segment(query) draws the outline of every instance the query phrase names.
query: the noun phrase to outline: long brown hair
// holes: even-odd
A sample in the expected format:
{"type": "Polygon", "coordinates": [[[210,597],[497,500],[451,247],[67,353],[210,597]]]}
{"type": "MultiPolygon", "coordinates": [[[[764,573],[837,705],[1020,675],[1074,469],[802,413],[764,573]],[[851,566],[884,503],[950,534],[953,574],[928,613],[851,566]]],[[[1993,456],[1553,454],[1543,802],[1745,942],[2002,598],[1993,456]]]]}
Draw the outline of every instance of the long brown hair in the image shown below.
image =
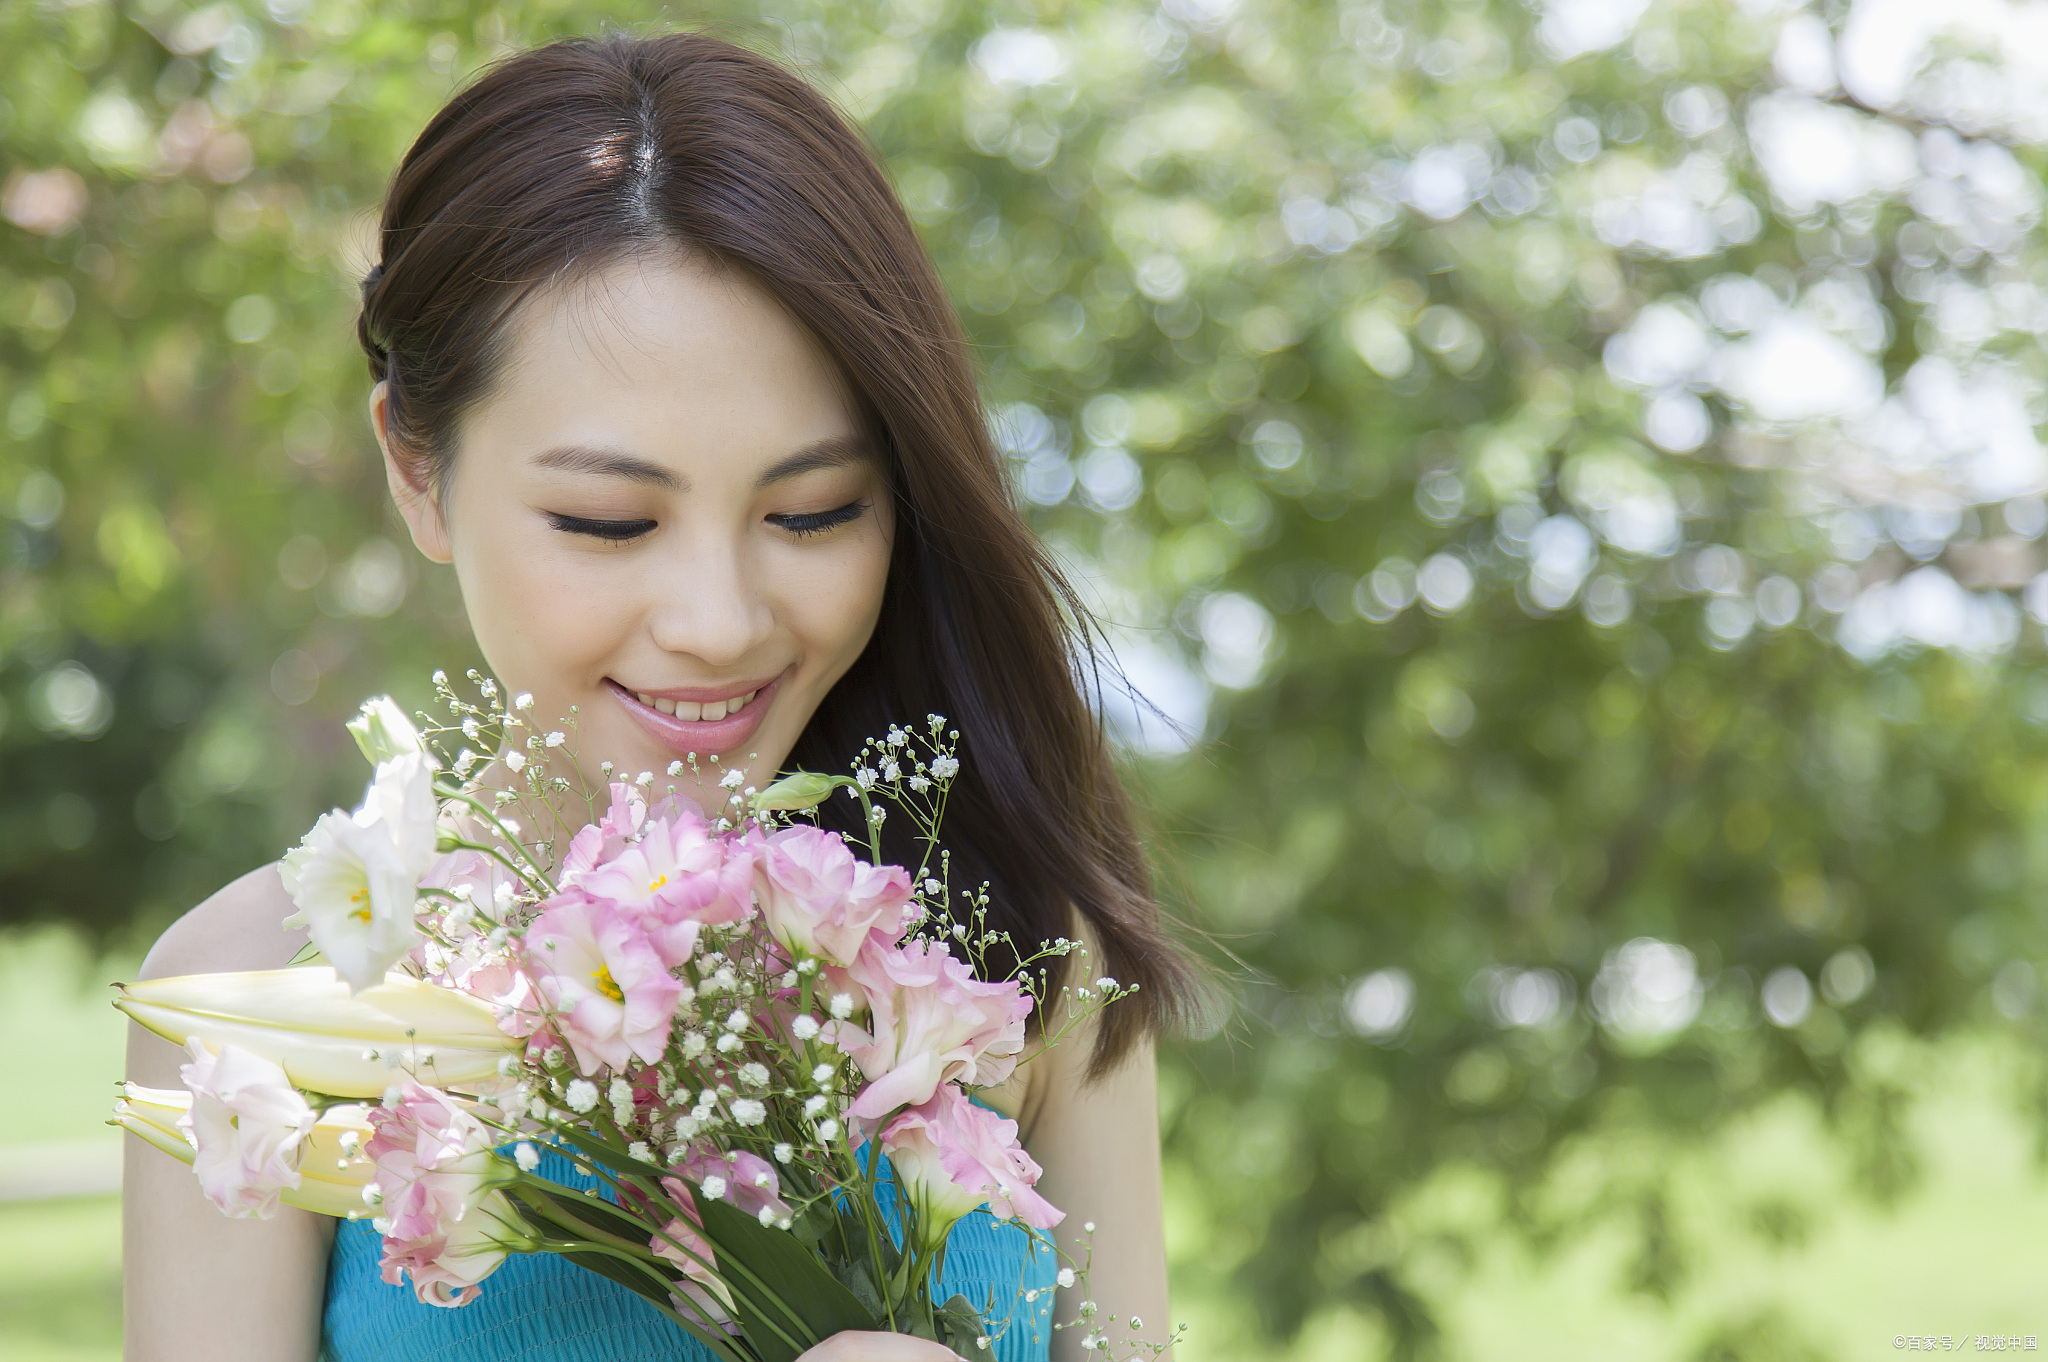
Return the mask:
{"type": "Polygon", "coordinates": [[[462,413],[488,393],[501,364],[505,317],[534,290],[639,251],[675,246],[749,273],[806,326],[839,365],[877,438],[898,505],[899,525],[880,622],[862,657],[821,704],[791,758],[795,766],[837,771],[891,723],[944,713],[963,736],[963,759],[944,830],[957,870],[992,883],[991,919],[1023,945],[1074,933],[1069,905],[1085,919],[1103,948],[1090,971],[1142,986],[1137,996],[1107,1010],[1091,1071],[1102,1073],[1143,1033],[1185,1019],[1193,982],[1188,959],[1162,930],[1130,804],[1076,678],[1095,668],[1084,611],[1017,512],[988,432],[965,337],[932,265],[870,149],[826,101],[795,74],[751,52],[698,34],[560,41],[496,64],[434,117],[399,166],[381,219],[381,261],[365,281],[358,331],[374,377],[388,383],[388,436],[409,477],[422,489],[444,486],[462,413]]]}

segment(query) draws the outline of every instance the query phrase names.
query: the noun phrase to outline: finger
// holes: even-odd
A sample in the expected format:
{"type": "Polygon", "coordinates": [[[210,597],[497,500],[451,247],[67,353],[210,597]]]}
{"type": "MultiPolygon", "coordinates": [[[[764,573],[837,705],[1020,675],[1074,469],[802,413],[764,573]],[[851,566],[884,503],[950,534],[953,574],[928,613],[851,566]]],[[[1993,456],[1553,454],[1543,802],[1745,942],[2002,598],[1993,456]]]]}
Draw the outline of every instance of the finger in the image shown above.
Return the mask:
{"type": "Polygon", "coordinates": [[[796,1362],[965,1362],[957,1353],[938,1343],[908,1335],[886,1332],[845,1331],[835,1335],[800,1356],[796,1362]]]}

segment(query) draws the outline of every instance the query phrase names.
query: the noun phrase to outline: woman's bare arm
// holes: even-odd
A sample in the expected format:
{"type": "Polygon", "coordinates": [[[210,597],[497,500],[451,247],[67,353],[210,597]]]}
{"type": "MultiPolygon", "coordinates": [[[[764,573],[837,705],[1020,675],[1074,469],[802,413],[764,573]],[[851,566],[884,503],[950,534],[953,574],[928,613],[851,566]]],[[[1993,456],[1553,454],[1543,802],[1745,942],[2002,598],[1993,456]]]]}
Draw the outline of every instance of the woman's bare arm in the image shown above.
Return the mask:
{"type": "MultiPolygon", "coordinates": [[[[1113,1312],[1120,1318],[1112,1328],[1116,1336],[1162,1342],[1172,1333],[1162,1218],[1161,1174],[1154,1051],[1149,1042],[1137,1045],[1113,1073],[1091,1083],[1085,1075],[1094,1039],[1092,1026],[1083,1026],[1030,1065],[1032,1093],[1025,1141],[1044,1171],[1037,1189],[1067,1216],[1055,1232],[1063,1249],[1079,1263],[1087,1223],[1095,1226],[1089,1295],[1099,1306],[1098,1320],[1113,1312]],[[1134,1331],[1128,1325],[1135,1315],[1144,1327],[1134,1331]]],[[[1051,1353],[1056,1362],[1074,1362],[1092,1355],[1082,1350],[1083,1327],[1056,1332],[1051,1353]]],[[[1078,1319],[1079,1291],[1057,1292],[1056,1323],[1068,1324],[1078,1319]]]]}
{"type": "MultiPolygon", "coordinates": [[[[204,1199],[188,1167],[132,1138],[124,1153],[123,1214],[126,1360],[134,1362],[310,1362],[318,1356],[325,1273],[334,1224],[327,1218],[284,1206],[269,1220],[230,1220],[204,1199]]],[[[233,882],[174,924],[155,945],[143,967],[143,977],[282,967],[304,946],[304,933],[287,931],[278,924],[293,909],[273,864],[233,882]]],[[[188,1058],[177,1047],[131,1024],[127,1049],[127,1077],[160,1089],[181,1087],[179,1068],[188,1058]]]]}

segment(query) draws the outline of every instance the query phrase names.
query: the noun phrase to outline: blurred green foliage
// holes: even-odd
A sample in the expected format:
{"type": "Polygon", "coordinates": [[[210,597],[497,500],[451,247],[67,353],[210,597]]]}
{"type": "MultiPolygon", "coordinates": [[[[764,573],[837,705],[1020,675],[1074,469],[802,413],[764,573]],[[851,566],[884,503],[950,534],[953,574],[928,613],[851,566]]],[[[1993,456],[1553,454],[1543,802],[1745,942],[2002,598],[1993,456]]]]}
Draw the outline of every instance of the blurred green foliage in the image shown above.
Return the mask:
{"type": "Polygon", "coordinates": [[[339,720],[374,689],[423,702],[427,670],[474,660],[453,579],[404,548],[368,437],[351,317],[382,183],[415,130],[476,65],[511,47],[612,24],[698,22],[799,64],[871,130],[983,350],[999,431],[1038,521],[1097,599],[1135,682],[1198,730],[1189,752],[1155,721],[1128,725],[1173,895],[1239,964],[1243,1007],[1221,1034],[1172,1050],[1165,1089],[1178,1236],[1203,1243],[1183,1286],[1249,1302],[1252,1335],[1281,1340],[1337,1304],[1377,1318],[1403,1353],[1427,1350],[1433,1329],[1386,1211],[1433,1167],[1471,1163],[1507,1178],[1510,1214],[1543,1243],[1599,1220],[1628,1227],[1637,1286],[1670,1292],[1688,1270],[1660,1168],[1596,1161],[1575,1199],[1536,1195],[1579,1135],[1633,1124],[1679,1137],[1712,1130],[1790,1087],[1817,1095],[1879,1193],[1910,1182],[1897,1037],[1974,1020],[2036,1033],[2048,761],[2040,627],[2012,596],[2038,574],[2042,508],[2038,113],[1995,35],[1917,28],[1882,71],[1883,5],[1620,3],[937,0],[656,9],[570,3],[0,3],[0,898],[0,922],[67,919],[104,934],[149,933],[231,876],[272,857],[361,778],[339,720]]]}

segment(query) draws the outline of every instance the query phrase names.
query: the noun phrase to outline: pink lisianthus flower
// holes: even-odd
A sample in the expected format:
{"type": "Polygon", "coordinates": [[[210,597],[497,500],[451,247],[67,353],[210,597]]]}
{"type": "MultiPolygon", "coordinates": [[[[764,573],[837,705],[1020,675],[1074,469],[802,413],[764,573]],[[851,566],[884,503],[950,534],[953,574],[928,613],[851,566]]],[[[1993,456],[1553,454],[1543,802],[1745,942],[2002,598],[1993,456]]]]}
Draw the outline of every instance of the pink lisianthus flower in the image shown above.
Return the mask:
{"type": "Polygon", "coordinates": [[[957,1086],[945,1084],[926,1103],[903,1112],[883,1128],[879,1137],[905,1194],[917,1207],[927,1248],[943,1241],[949,1226],[985,1201],[996,1219],[1016,1219],[1041,1230],[1057,1225],[1065,1215],[1033,1190],[1042,1170],[1018,1144],[1016,1123],[970,1101],[957,1086]]]}
{"type": "Polygon", "coordinates": [[[364,1150],[374,1164],[382,1202],[376,1223],[383,1236],[382,1279],[396,1286],[408,1272],[419,1300],[437,1306],[463,1306],[480,1294],[478,1283],[498,1267],[508,1253],[532,1248],[532,1236],[501,1189],[509,1172],[492,1151],[494,1139],[489,1129],[448,1095],[408,1079],[400,1085],[395,1100],[370,1112],[373,1133],[364,1150]]]}
{"type": "Polygon", "coordinates": [[[586,825],[572,839],[563,861],[562,878],[564,883],[570,882],[618,856],[630,840],[638,835],[647,817],[647,805],[639,790],[629,782],[610,783],[611,805],[597,823],[586,825]]]}
{"type": "Polygon", "coordinates": [[[751,912],[752,851],[740,841],[718,837],[695,810],[682,809],[673,820],[657,818],[645,824],[641,837],[592,869],[566,880],[590,897],[606,901],[635,916],[668,965],[680,965],[692,955],[701,926],[739,921],[751,912]]]}
{"type": "Polygon", "coordinates": [[[661,1233],[651,1237],[650,1246],[655,1255],[675,1264],[684,1279],[675,1295],[678,1311],[713,1326],[737,1333],[740,1327],[732,1318],[732,1298],[726,1284],[716,1275],[716,1254],[701,1232],[701,1218],[690,1185],[678,1177],[664,1177],[661,1184],[682,1214],[668,1222],[661,1233]]]}
{"type": "Polygon", "coordinates": [[[1033,1003],[1015,981],[981,982],[940,944],[915,941],[906,947],[867,947],[846,974],[865,994],[870,1014],[866,1031],[850,1021],[838,1023],[832,1036],[871,1081],[850,1106],[851,1115],[864,1120],[877,1120],[896,1108],[929,1102],[942,1082],[954,1081],[979,1087],[1000,1083],[1013,1071],[1024,1041],[1024,1023],[1033,1003]]]}
{"type": "Polygon", "coordinates": [[[573,1051],[583,1073],[591,1074],[601,1065],[625,1070],[636,1056],[649,1063],[659,1061],[667,1045],[672,1019],[682,988],[634,915],[610,902],[589,899],[572,890],[556,897],[530,927],[524,941],[525,967],[540,998],[573,1051]]]}
{"type": "Polygon", "coordinates": [[[687,1157],[680,1167],[682,1174],[705,1194],[724,1200],[766,1224],[785,1223],[793,1214],[792,1209],[779,1197],[779,1177],[771,1163],[757,1154],[745,1150],[728,1153],[713,1150],[695,1153],[687,1157]]]}
{"type": "Polygon", "coordinates": [[[275,1213],[281,1192],[301,1186],[300,1161],[318,1116],[276,1063],[230,1045],[213,1055],[196,1037],[186,1044],[192,1061],[181,1067],[181,1076],[193,1098],[190,1110],[177,1121],[197,1149],[193,1165],[204,1195],[226,1216],[266,1219],[275,1213]]]}
{"type": "Polygon", "coordinates": [[[800,956],[816,956],[835,966],[851,966],[871,936],[884,945],[894,944],[904,934],[903,909],[910,899],[911,886],[907,874],[898,866],[872,866],[855,858],[838,833],[798,824],[766,837],[756,862],[754,891],[771,933],[785,949],[800,956]]]}

